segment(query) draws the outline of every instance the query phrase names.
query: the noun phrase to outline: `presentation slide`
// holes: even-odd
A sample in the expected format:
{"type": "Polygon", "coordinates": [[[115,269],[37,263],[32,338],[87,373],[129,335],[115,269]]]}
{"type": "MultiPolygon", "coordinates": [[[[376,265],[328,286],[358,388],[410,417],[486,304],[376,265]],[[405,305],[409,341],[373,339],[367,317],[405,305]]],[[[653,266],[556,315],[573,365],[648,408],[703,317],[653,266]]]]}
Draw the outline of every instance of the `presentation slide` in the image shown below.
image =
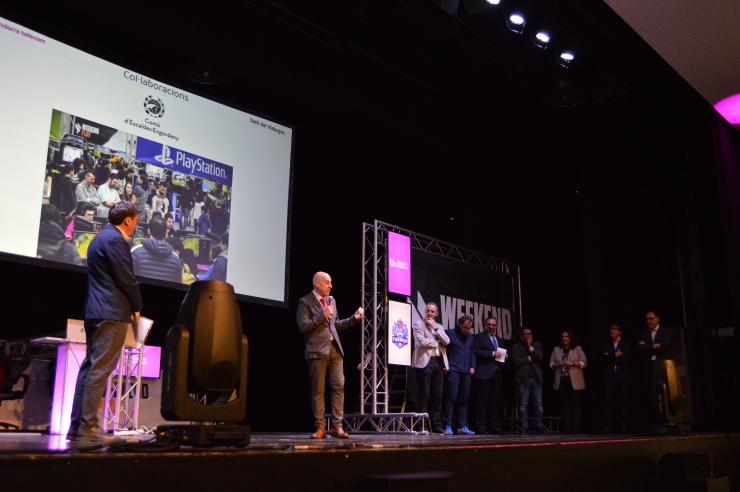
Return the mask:
{"type": "Polygon", "coordinates": [[[181,288],[197,280],[227,280],[241,298],[278,305],[286,304],[293,128],[202,97],[83,52],[0,17],[0,57],[3,67],[0,83],[4,111],[0,112],[0,167],[4,176],[0,188],[13,210],[1,215],[0,252],[86,268],[87,245],[107,222],[109,209],[122,199],[136,203],[142,211],[131,245],[136,275],[144,282],[152,279],[181,288]]]}

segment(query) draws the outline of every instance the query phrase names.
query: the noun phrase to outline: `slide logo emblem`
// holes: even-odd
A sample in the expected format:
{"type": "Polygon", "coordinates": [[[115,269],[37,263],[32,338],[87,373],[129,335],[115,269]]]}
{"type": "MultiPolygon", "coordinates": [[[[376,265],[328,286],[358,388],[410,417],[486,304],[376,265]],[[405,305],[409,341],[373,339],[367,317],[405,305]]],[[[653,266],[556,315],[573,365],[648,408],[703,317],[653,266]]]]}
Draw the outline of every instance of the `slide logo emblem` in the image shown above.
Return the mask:
{"type": "Polygon", "coordinates": [[[164,165],[172,165],[174,162],[174,160],[170,158],[171,152],[170,148],[166,145],[162,145],[162,150],[160,155],[156,155],[155,158],[156,160],[164,165]]]}
{"type": "Polygon", "coordinates": [[[151,95],[145,98],[144,104],[145,112],[149,115],[153,117],[160,118],[164,115],[165,111],[164,104],[161,99],[152,97],[151,95]]]}
{"type": "Polygon", "coordinates": [[[409,331],[407,326],[402,319],[398,319],[392,326],[392,341],[399,349],[403,347],[408,344],[409,338],[409,331]]]}

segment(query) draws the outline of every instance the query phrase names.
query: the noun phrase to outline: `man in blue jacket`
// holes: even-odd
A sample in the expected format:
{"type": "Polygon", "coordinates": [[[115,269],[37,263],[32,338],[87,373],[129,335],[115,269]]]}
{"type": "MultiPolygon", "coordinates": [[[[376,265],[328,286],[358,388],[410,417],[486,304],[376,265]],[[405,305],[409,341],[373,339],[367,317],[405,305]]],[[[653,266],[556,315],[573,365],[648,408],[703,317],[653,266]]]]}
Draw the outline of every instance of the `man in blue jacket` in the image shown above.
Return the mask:
{"type": "Polygon", "coordinates": [[[117,364],[130,325],[142,308],[142,300],[138,284],[133,272],[132,259],[128,242],[135,229],[140,211],[134,203],[122,201],[112,206],[108,218],[109,222],[91,242],[88,248],[88,269],[89,289],[84,313],[87,342],[87,355],[81,365],[77,380],[71,415],[71,422],[67,439],[88,442],[104,442],[110,438],[106,436],[99,424],[98,410],[108,376],[117,364]]]}
{"type": "Polygon", "coordinates": [[[228,255],[229,233],[225,233],[221,235],[219,245],[221,252],[214,262],[214,263],[205,274],[200,277],[200,280],[213,280],[226,281],[228,262],[228,255]]]}
{"type": "Polygon", "coordinates": [[[450,341],[446,348],[448,366],[446,376],[447,389],[444,400],[445,435],[453,435],[452,424],[453,412],[457,409],[457,433],[463,435],[471,435],[476,434],[467,428],[466,421],[469,391],[470,389],[471,375],[475,373],[475,358],[473,352],[473,337],[470,333],[474,319],[468,314],[458,319],[457,327],[446,332],[450,341]]]}
{"type": "Polygon", "coordinates": [[[150,238],[143,241],[131,250],[135,275],[164,280],[180,284],[182,280],[182,269],[180,260],[170,244],[164,240],[167,234],[167,225],[163,217],[155,216],[150,220],[148,229],[150,238]]]}

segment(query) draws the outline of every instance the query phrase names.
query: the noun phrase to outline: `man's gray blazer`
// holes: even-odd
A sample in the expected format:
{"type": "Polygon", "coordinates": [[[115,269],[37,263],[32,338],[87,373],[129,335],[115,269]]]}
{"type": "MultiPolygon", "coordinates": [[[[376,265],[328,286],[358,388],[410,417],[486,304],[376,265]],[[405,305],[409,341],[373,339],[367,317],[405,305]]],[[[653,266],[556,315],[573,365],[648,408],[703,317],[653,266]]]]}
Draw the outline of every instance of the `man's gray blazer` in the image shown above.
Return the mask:
{"type": "Polygon", "coordinates": [[[297,322],[299,330],[304,335],[305,349],[305,359],[319,359],[329,356],[332,334],[336,342],[340,355],[344,356],[342,347],[337,332],[344,330],[360,321],[353,316],[343,320],[337,320],[338,314],[336,299],[332,301],[335,309],[331,321],[327,321],[320,303],[314,294],[311,292],[299,300],[297,312],[297,322]]]}
{"type": "Polygon", "coordinates": [[[412,329],[415,343],[412,361],[412,366],[416,368],[425,368],[429,361],[432,355],[436,353],[439,347],[440,354],[443,358],[445,369],[448,365],[446,354],[444,347],[450,343],[449,339],[442,325],[436,323],[437,333],[427,327],[424,319],[413,322],[412,329]]]}

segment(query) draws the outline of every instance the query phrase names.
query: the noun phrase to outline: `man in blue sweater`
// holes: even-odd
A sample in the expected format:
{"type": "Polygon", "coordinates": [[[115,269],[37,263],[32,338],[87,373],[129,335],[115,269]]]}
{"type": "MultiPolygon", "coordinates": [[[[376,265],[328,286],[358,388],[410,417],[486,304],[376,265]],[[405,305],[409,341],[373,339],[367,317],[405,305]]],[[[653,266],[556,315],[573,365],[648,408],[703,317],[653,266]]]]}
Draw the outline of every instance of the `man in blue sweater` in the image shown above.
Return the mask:
{"type": "Polygon", "coordinates": [[[149,225],[149,233],[150,239],[145,240],[131,250],[135,275],[164,280],[176,283],[182,283],[182,267],[178,256],[173,250],[172,246],[164,240],[167,234],[167,225],[164,219],[158,215],[151,218],[149,225]]]}
{"type": "Polygon", "coordinates": [[[452,435],[452,420],[454,411],[457,410],[457,433],[461,435],[471,435],[475,433],[468,429],[466,423],[468,401],[471,379],[471,375],[475,373],[475,358],[473,352],[473,337],[470,333],[474,319],[468,315],[459,317],[457,327],[446,332],[450,341],[446,348],[448,366],[446,376],[446,392],[444,400],[444,412],[445,434],[452,435]]]}
{"type": "Polygon", "coordinates": [[[227,269],[228,263],[228,253],[229,233],[225,233],[221,235],[219,245],[221,252],[214,262],[214,263],[204,275],[200,277],[200,280],[217,280],[226,282],[227,269]]]}

